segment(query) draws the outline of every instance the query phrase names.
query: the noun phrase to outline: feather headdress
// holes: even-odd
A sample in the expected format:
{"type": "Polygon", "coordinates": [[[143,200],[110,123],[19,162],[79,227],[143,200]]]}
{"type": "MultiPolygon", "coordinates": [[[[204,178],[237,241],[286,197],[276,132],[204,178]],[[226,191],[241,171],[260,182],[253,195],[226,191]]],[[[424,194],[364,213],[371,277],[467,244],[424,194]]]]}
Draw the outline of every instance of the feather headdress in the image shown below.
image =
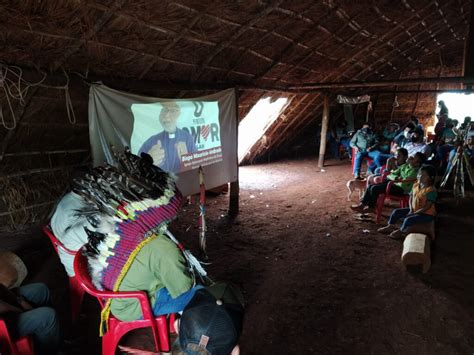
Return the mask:
{"type": "MultiPolygon", "coordinates": [[[[124,277],[141,248],[154,236],[161,234],[166,234],[174,241],[183,252],[190,266],[190,271],[197,271],[200,275],[205,277],[206,273],[199,263],[167,230],[167,225],[176,215],[182,203],[183,198],[175,183],[175,177],[154,166],[151,157],[146,154],[139,157],[126,150],[123,154],[117,155],[118,166],[105,166],[95,168],[80,179],[73,180],[72,190],[86,201],[83,208],[76,211],[79,218],[85,218],[93,228],[85,230],[89,237],[86,249],[92,281],[97,288],[117,291],[124,277]]],[[[102,320],[107,321],[110,303],[103,309],[102,320]]]]}

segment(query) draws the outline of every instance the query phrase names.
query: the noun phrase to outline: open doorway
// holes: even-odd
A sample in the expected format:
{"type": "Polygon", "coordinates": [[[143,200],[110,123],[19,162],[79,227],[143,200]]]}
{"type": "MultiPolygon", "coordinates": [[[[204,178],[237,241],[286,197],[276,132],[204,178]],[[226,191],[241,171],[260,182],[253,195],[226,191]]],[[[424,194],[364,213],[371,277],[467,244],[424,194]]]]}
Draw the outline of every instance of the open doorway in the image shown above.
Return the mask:
{"type": "MultiPolygon", "coordinates": [[[[440,93],[437,98],[437,103],[441,100],[443,100],[449,111],[448,117],[457,120],[461,125],[463,122],[465,117],[469,116],[474,118],[474,94],[452,93],[440,93]]],[[[439,111],[439,107],[437,107],[437,112],[439,111]]],[[[435,125],[437,122],[437,117],[436,119],[435,125]]]]}

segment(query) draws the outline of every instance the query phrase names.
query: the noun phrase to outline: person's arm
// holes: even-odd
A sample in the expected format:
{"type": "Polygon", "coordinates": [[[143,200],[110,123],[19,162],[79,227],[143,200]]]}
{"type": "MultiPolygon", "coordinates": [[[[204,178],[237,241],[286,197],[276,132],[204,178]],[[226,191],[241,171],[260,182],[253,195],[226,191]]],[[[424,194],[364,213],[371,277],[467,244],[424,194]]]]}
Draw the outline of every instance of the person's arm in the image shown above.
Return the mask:
{"type": "Polygon", "coordinates": [[[357,135],[358,137],[357,131],[352,138],[350,142],[350,147],[356,149],[356,153],[359,149],[357,145],[357,135]]]}
{"type": "Polygon", "coordinates": [[[426,211],[430,209],[433,205],[433,202],[429,201],[427,201],[427,203],[421,208],[415,211],[411,212],[411,214],[421,214],[426,211]]]}
{"type": "Polygon", "coordinates": [[[409,214],[413,214],[413,192],[411,192],[409,196],[409,214]]]}
{"type": "Polygon", "coordinates": [[[389,175],[387,176],[387,180],[395,181],[396,180],[400,178],[400,172],[401,168],[399,167],[391,171],[389,175]]]}
{"type": "Polygon", "coordinates": [[[417,210],[412,212],[411,214],[421,214],[428,210],[432,207],[435,202],[437,197],[437,194],[436,189],[435,191],[431,191],[427,193],[427,197],[425,205],[417,210]]]}
{"type": "Polygon", "coordinates": [[[372,147],[376,148],[381,142],[378,135],[377,134],[373,134],[372,143],[372,147]]]}
{"type": "Polygon", "coordinates": [[[6,287],[2,284],[0,284],[0,314],[8,313],[12,312],[17,313],[21,312],[24,310],[21,304],[19,303],[19,299],[16,294],[11,291],[6,287]]]}

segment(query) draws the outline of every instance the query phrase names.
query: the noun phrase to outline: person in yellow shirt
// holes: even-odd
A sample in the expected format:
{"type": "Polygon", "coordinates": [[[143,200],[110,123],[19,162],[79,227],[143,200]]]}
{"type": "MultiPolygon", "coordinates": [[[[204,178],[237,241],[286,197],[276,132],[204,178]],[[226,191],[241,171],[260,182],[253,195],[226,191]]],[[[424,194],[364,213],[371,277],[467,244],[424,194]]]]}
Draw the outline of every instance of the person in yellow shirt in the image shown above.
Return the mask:
{"type": "Polygon", "coordinates": [[[414,185],[410,195],[409,208],[402,208],[394,209],[388,221],[388,225],[377,230],[378,232],[385,233],[390,233],[390,237],[394,239],[402,239],[405,235],[404,231],[415,225],[433,221],[436,214],[435,204],[437,197],[437,191],[434,185],[436,174],[436,170],[433,166],[425,165],[420,168],[418,175],[417,181],[414,185]],[[405,218],[399,230],[395,226],[396,222],[402,218],[405,218]]]}

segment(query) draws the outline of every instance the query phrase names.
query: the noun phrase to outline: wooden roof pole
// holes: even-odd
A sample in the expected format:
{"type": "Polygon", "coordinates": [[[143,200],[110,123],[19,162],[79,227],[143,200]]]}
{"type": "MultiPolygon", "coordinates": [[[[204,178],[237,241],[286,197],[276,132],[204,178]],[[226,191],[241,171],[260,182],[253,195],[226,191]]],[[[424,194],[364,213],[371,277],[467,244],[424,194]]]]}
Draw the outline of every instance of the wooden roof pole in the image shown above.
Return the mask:
{"type": "Polygon", "coordinates": [[[289,90],[308,89],[329,89],[352,88],[359,88],[391,86],[406,86],[424,84],[430,84],[463,83],[470,84],[474,83],[474,76],[468,76],[461,77],[457,76],[455,77],[443,77],[439,78],[435,77],[429,78],[415,78],[392,80],[362,81],[343,82],[311,83],[304,84],[297,86],[289,86],[289,90]]]}
{"type": "MultiPolygon", "coordinates": [[[[468,78],[474,76],[474,0],[471,0],[471,11],[470,18],[469,33],[465,43],[465,51],[463,61],[463,77],[468,78]]],[[[467,86],[468,90],[473,88],[472,82],[467,86]]]]}
{"type": "Polygon", "coordinates": [[[205,67],[211,63],[217,56],[220,53],[229,45],[231,44],[238,38],[245,33],[248,29],[270,13],[276,8],[283,3],[284,0],[273,0],[260,12],[251,18],[237,30],[228,38],[217,45],[212,53],[200,63],[199,68],[191,76],[190,81],[194,82],[205,72],[205,67]]]}
{"type": "Polygon", "coordinates": [[[321,170],[322,169],[324,165],[324,159],[326,148],[326,140],[328,127],[329,115],[329,98],[327,94],[324,94],[324,104],[323,111],[322,124],[321,131],[320,144],[319,153],[318,166],[321,170]]]}

